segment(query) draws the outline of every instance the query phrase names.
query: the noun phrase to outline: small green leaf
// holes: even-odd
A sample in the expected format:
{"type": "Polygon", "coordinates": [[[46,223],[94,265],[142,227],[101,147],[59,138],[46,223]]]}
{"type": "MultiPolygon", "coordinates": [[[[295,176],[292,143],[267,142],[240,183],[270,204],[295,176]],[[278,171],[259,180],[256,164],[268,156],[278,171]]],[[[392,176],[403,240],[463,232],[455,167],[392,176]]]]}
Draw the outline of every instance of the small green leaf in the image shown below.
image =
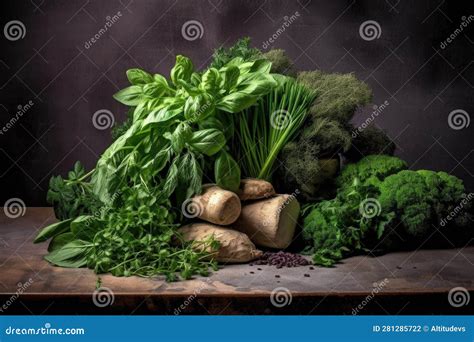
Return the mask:
{"type": "Polygon", "coordinates": [[[58,222],[54,223],[48,226],[43,228],[34,240],[34,243],[39,243],[45,241],[50,238],[56,235],[58,235],[69,230],[72,219],[68,219],[58,222]]]}
{"type": "Polygon", "coordinates": [[[175,158],[171,166],[168,171],[168,172],[163,188],[162,192],[160,194],[162,198],[169,198],[176,188],[178,184],[178,177],[179,171],[177,166],[178,158],[175,158]]]}
{"type": "Polygon", "coordinates": [[[132,85],[142,85],[153,82],[153,78],[152,75],[145,71],[137,68],[133,68],[135,69],[131,69],[127,70],[126,74],[129,81],[132,85]]]}
{"type": "Polygon", "coordinates": [[[180,55],[176,55],[176,61],[175,65],[172,69],[170,74],[173,84],[177,85],[179,84],[178,80],[189,81],[191,80],[191,76],[194,70],[194,67],[192,61],[188,58],[184,56],[180,55]]]}

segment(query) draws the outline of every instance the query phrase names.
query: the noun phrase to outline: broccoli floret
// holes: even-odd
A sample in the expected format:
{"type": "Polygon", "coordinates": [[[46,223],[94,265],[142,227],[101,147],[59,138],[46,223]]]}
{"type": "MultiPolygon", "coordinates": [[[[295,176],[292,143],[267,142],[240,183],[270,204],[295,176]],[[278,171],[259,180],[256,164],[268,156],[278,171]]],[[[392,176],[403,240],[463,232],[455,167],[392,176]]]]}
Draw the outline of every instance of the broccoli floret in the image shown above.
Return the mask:
{"type": "Polygon", "coordinates": [[[425,181],[425,177],[414,171],[408,170],[404,170],[386,177],[379,185],[380,195],[378,198],[383,211],[392,212],[396,212],[407,232],[410,235],[418,237],[425,235],[429,230],[432,217],[432,199],[429,194],[430,190],[425,181]]]}
{"type": "MultiPolygon", "coordinates": [[[[380,192],[379,200],[383,209],[393,211],[399,215],[402,223],[405,228],[407,233],[413,236],[423,236],[436,225],[459,205],[464,197],[464,186],[461,180],[444,172],[437,172],[426,170],[411,171],[409,170],[404,170],[396,174],[387,177],[379,186],[380,192]]],[[[467,210],[458,210],[456,223],[460,224],[465,221],[469,214],[467,210]]]]}
{"type": "Polygon", "coordinates": [[[358,161],[360,162],[347,165],[342,171],[340,175],[336,180],[337,187],[345,188],[351,185],[354,179],[357,178],[363,183],[369,183],[375,185],[388,176],[396,173],[407,168],[406,162],[396,157],[384,155],[370,155],[358,161]]]}
{"type": "Polygon", "coordinates": [[[271,72],[274,73],[283,74],[289,76],[295,77],[296,73],[293,67],[293,63],[289,57],[287,56],[285,51],[281,49],[272,49],[261,56],[268,60],[272,63],[271,72]]]}

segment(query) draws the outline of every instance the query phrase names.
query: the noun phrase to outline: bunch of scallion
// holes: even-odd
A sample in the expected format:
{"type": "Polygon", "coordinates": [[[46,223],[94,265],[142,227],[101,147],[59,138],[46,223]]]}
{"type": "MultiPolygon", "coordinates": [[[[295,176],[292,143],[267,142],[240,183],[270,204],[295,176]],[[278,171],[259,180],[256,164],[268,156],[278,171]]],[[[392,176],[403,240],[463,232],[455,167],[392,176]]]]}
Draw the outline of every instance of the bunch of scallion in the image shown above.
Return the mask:
{"type": "Polygon", "coordinates": [[[275,161],[282,148],[297,135],[299,129],[305,121],[308,111],[316,96],[313,92],[290,77],[279,77],[279,86],[259,100],[256,105],[245,110],[239,115],[235,116],[235,127],[237,133],[232,145],[235,154],[238,158],[242,172],[245,176],[263,179],[270,181],[274,168],[275,161]]]}

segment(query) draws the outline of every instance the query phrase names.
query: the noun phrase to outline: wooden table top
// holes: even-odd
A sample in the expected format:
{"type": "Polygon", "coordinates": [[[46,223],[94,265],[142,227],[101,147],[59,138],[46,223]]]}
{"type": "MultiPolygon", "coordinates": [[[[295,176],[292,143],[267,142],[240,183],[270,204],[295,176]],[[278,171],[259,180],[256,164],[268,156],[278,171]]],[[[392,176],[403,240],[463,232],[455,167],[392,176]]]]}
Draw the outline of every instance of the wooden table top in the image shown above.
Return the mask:
{"type": "Polygon", "coordinates": [[[292,314],[313,313],[354,313],[354,309],[363,301],[367,302],[359,313],[449,313],[460,314],[472,311],[472,302],[457,308],[449,304],[448,292],[455,287],[465,288],[470,294],[474,293],[474,247],[443,250],[423,250],[387,254],[382,256],[360,256],[348,258],[334,268],[308,267],[277,269],[272,266],[228,265],[211,274],[209,278],[198,277],[192,280],[168,283],[159,277],[150,279],[136,277],[120,278],[109,275],[101,275],[102,285],[113,292],[113,303],[104,307],[95,306],[92,299],[98,277],[89,269],[71,269],[55,267],[44,260],[48,243],[34,244],[32,242],[38,231],[44,226],[55,221],[52,209],[28,207],[24,215],[13,219],[0,214],[0,312],[6,314],[25,313],[166,313],[170,314],[195,313],[288,313],[292,314]],[[279,291],[292,297],[289,304],[282,306],[272,304],[271,296],[279,291]],[[20,288],[22,293],[17,299],[11,300],[20,288]],[[9,302],[7,309],[1,307],[3,302],[9,302]]]}

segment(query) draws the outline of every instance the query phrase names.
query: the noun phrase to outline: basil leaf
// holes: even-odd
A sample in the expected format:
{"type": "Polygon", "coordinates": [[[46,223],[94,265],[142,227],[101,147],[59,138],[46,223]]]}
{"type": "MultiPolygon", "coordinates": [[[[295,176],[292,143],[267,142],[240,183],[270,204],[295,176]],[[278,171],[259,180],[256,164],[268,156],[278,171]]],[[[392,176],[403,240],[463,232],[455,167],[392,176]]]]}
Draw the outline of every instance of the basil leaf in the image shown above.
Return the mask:
{"type": "Polygon", "coordinates": [[[229,153],[223,150],[222,150],[219,155],[215,162],[215,178],[217,185],[224,189],[226,189],[235,192],[238,190],[240,183],[240,170],[239,166],[229,153]]]}
{"type": "Polygon", "coordinates": [[[176,61],[175,65],[172,69],[170,74],[172,82],[177,86],[179,84],[177,80],[189,81],[191,80],[191,76],[194,70],[194,67],[192,61],[188,58],[181,55],[177,55],[176,57],[176,61]]]}
{"type": "Polygon", "coordinates": [[[39,243],[45,241],[50,238],[56,235],[58,235],[67,231],[70,229],[70,224],[72,220],[73,219],[65,219],[67,220],[60,221],[47,226],[42,229],[39,233],[34,240],[34,243],[39,243]]]}
{"type": "Polygon", "coordinates": [[[77,239],[92,241],[93,238],[101,226],[101,220],[94,216],[88,215],[83,215],[78,217],[71,222],[71,231],[77,239]]]}
{"type": "Polygon", "coordinates": [[[119,91],[113,95],[115,99],[123,104],[131,106],[135,106],[139,104],[142,100],[143,96],[143,87],[140,85],[133,85],[119,91]]]}
{"type": "Polygon", "coordinates": [[[200,86],[202,90],[212,94],[216,94],[219,92],[220,88],[221,78],[220,74],[218,70],[214,68],[210,68],[203,74],[201,84],[200,86]]]}
{"type": "Polygon", "coordinates": [[[129,81],[132,85],[138,85],[142,84],[142,85],[153,82],[153,78],[152,75],[145,71],[137,68],[133,68],[135,69],[131,69],[127,70],[126,74],[129,81]]]}
{"type": "Polygon", "coordinates": [[[259,97],[252,96],[242,92],[235,92],[223,97],[217,104],[217,108],[226,112],[231,113],[236,113],[241,111],[247,108],[256,103],[259,97]]]}
{"type": "Polygon", "coordinates": [[[159,97],[163,95],[165,93],[166,89],[162,84],[156,83],[148,83],[150,84],[146,84],[143,88],[143,93],[146,97],[153,98],[159,97]]]}
{"type": "Polygon", "coordinates": [[[236,86],[240,75],[240,71],[238,67],[234,66],[229,66],[224,68],[224,72],[222,74],[222,87],[227,91],[231,90],[234,86],[236,86]]]}
{"type": "Polygon", "coordinates": [[[189,97],[186,101],[184,108],[184,115],[186,119],[195,122],[204,120],[215,112],[215,104],[213,98],[208,94],[201,94],[194,97],[189,97]]]}
{"type": "Polygon", "coordinates": [[[48,252],[53,252],[51,251],[57,250],[61,248],[68,243],[74,240],[75,238],[74,234],[71,232],[66,232],[53,237],[52,239],[48,246],[48,252]]]}
{"type": "Polygon", "coordinates": [[[192,132],[192,131],[188,124],[184,122],[181,122],[176,128],[172,134],[167,134],[163,136],[167,139],[170,140],[172,148],[176,153],[180,153],[185,146],[186,142],[191,138],[192,132]]]}
{"type": "Polygon", "coordinates": [[[169,198],[174,191],[178,184],[178,170],[177,166],[178,158],[176,157],[168,171],[168,172],[162,191],[159,195],[163,198],[169,198]]]}
{"type": "Polygon", "coordinates": [[[212,129],[206,129],[193,132],[189,144],[191,147],[199,152],[209,156],[213,155],[221,150],[226,144],[226,140],[223,133],[216,129],[210,128],[212,129]]]}
{"type": "Polygon", "coordinates": [[[54,250],[44,257],[46,260],[55,265],[62,267],[76,268],[85,266],[87,263],[87,255],[90,250],[89,243],[85,241],[79,240],[74,240],[64,245],[58,249],[54,250]]]}

